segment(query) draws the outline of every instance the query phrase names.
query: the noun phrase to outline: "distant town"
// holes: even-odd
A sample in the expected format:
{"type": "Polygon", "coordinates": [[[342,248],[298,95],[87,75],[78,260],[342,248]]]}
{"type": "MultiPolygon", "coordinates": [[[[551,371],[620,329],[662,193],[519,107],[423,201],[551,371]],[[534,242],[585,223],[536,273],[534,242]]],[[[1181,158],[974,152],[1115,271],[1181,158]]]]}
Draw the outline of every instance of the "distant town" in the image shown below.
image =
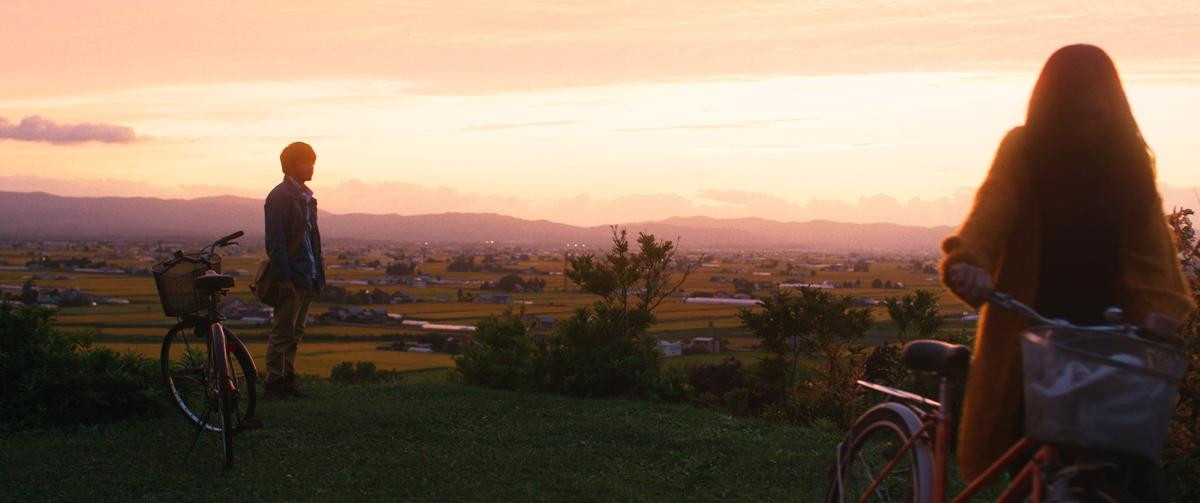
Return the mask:
{"type": "MultiPolygon", "coordinates": [[[[476,244],[396,243],[330,243],[326,252],[328,282],[309,315],[309,338],[365,344],[378,351],[452,353],[470,341],[477,321],[510,310],[520,311],[535,333],[548,333],[578,307],[594,301],[563,274],[570,258],[596,251],[581,243],[565,243],[556,248],[509,245],[487,240],[476,244]]],[[[660,309],[654,333],[665,356],[753,349],[753,341],[737,323],[737,311],[756,306],[764,295],[800,288],[828,289],[851,297],[857,306],[876,307],[886,298],[923,288],[940,294],[946,318],[972,324],[976,315],[944,292],[937,278],[936,256],[909,254],[822,253],[802,251],[686,249],[669,268],[679,278],[688,275],[677,295],[660,309]]],[[[172,322],[160,309],[153,276],[154,266],[179,250],[194,250],[204,243],[187,241],[56,240],[0,242],[0,300],[56,308],[61,326],[96,333],[96,342],[150,352],[155,341],[172,322]]],[[[256,240],[222,250],[221,272],[237,277],[240,284],[221,303],[221,311],[249,340],[262,339],[271,322],[272,309],[257,302],[247,289],[253,271],[264,252],[256,240]]]]}

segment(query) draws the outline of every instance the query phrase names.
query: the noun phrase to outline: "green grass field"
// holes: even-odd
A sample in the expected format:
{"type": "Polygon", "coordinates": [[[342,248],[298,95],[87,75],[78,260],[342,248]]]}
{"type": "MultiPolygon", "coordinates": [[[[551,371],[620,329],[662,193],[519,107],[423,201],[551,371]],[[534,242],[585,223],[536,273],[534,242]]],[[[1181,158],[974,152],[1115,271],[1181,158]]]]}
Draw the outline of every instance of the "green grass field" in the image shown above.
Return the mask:
{"type": "Polygon", "coordinates": [[[318,381],[309,384],[310,400],[262,403],[265,428],[236,436],[236,467],[229,473],[221,470],[219,437],[205,433],[186,464],[183,459],[193,432],[179,415],[166,410],[161,417],[85,428],[0,434],[0,501],[294,501],[298,500],[373,501],[818,501],[826,483],[825,475],[840,434],[829,428],[801,428],[727,416],[687,406],[623,400],[584,400],[551,395],[493,391],[444,383],[402,383],[394,385],[343,387],[318,381]]]}

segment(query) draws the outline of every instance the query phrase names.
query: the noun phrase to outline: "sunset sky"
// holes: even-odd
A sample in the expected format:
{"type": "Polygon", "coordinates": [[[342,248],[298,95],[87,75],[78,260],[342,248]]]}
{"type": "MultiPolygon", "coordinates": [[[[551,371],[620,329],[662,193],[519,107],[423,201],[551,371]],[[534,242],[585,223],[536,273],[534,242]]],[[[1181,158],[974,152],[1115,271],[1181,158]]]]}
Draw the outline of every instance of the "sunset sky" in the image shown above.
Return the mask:
{"type": "Polygon", "coordinates": [[[380,1],[3,1],[0,12],[0,190],[38,190],[67,195],[189,197],[222,194],[262,197],[279,180],[278,151],[291,140],[309,141],[319,154],[313,189],[328,212],[415,213],[482,211],[586,225],[697,215],[954,225],[961,219],[1003,133],[1021,122],[1032,83],[1049,53],[1066,43],[1091,42],[1108,50],[1122,72],[1134,111],[1158,159],[1159,180],[1169,203],[1196,203],[1193,187],[1200,186],[1200,1],[1047,1],[604,1],[402,2],[380,1]]]}

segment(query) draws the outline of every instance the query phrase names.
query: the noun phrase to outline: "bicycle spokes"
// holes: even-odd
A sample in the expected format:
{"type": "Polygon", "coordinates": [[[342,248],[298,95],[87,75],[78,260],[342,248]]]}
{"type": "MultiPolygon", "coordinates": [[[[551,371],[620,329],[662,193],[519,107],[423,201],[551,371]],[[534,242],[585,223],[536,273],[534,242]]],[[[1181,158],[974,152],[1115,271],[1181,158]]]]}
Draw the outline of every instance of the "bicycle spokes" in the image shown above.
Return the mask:
{"type": "Polygon", "coordinates": [[[869,501],[904,502],[912,501],[915,495],[913,467],[908,463],[896,463],[898,454],[902,460],[909,456],[900,452],[907,447],[907,442],[900,432],[887,427],[880,427],[869,430],[857,440],[851,450],[842,475],[844,479],[842,483],[843,501],[858,501],[866,496],[869,501]]]}

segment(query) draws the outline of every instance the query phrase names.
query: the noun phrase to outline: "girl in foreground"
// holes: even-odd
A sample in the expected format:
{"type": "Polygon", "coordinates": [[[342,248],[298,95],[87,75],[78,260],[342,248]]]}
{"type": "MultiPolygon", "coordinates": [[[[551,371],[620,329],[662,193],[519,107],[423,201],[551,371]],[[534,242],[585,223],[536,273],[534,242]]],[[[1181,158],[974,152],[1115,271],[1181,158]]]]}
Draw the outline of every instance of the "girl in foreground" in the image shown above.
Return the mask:
{"type": "MultiPolygon", "coordinates": [[[[1031,95],[1025,124],[1010,131],[1002,141],[987,178],[979,189],[973,209],[961,227],[941,244],[945,256],[940,267],[944,283],[968,304],[978,308],[994,287],[1008,293],[1045,315],[1084,325],[1103,324],[1103,312],[1112,305],[1123,309],[1130,322],[1143,323],[1152,337],[1169,337],[1194,307],[1178,261],[1155,185],[1154,160],[1133,117],[1114,64],[1099,47],[1074,44],[1057,50],[1046,63],[1031,95]]],[[[960,468],[967,479],[975,478],[1022,435],[1022,370],[1017,336],[1027,323],[1021,315],[984,307],[982,311],[967,385],[958,444],[960,468]]],[[[1143,501],[1165,501],[1161,471],[1154,464],[1132,462],[1117,481],[1143,501]]]]}

